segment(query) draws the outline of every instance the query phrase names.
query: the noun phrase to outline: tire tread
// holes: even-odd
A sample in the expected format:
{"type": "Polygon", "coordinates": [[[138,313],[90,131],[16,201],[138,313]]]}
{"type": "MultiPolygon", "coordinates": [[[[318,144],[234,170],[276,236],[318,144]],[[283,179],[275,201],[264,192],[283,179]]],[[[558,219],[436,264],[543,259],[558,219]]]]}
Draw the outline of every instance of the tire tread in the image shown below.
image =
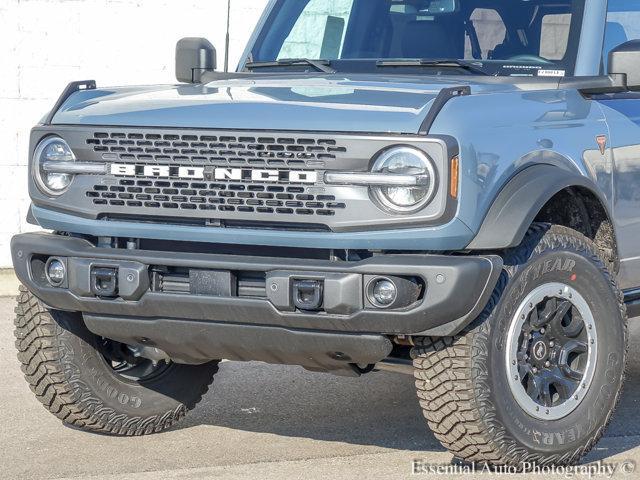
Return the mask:
{"type": "MultiPolygon", "coordinates": [[[[562,248],[579,252],[596,265],[608,281],[618,301],[621,317],[626,320],[626,310],[622,294],[593,242],[577,232],[561,226],[546,224],[534,224],[520,247],[504,252],[505,265],[503,274],[486,308],[477,320],[456,337],[440,338],[423,337],[415,339],[415,346],[412,352],[419,403],[429,426],[440,443],[461,460],[486,464],[520,466],[526,461],[542,465],[564,465],[573,464],[590,451],[602,436],[614,412],[620,397],[620,390],[616,394],[613,408],[608,411],[606,417],[594,434],[577,450],[557,455],[544,455],[529,451],[518,444],[505,433],[505,429],[496,418],[489,391],[489,372],[482,366],[488,355],[486,348],[491,333],[488,319],[494,312],[509,281],[534,253],[539,254],[549,249],[562,248]]],[[[626,321],[624,325],[625,343],[628,349],[626,321]]]]}
{"type": "MultiPolygon", "coordinates": [[[[129,416],[118,413],[111,408],[105,406],[89,387],[74,374],[81,368],[70,354],[71,348],[66,344],[62,328],[43,304],[24,287],[20,286],[15,313],[15,345],[23,374],[33,393],[46,409],[65,423],[85,430],[122,436],[137,436],[161,431],[171,427],[183,418],[201,399],[207,392],[213,380],[213,374],[187,404],[181,402],[174,408],[159,415],[137,416],[129,416]]],[[[217,364],[212,372],[217,372],[217,364]]]]}

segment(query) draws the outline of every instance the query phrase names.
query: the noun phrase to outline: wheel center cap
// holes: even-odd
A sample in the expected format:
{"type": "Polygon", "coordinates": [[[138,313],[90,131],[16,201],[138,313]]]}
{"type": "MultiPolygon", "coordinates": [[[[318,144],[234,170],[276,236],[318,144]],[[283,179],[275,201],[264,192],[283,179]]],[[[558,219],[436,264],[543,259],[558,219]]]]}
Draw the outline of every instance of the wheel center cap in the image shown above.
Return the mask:
{"type": "Polygon", "coordinates": [[[533,345],[532,351],[533,355],[536,360],[541,361],[545,359],[547,355],[548,349],[547,345],[544,341],[540,340],[533,345]]]}

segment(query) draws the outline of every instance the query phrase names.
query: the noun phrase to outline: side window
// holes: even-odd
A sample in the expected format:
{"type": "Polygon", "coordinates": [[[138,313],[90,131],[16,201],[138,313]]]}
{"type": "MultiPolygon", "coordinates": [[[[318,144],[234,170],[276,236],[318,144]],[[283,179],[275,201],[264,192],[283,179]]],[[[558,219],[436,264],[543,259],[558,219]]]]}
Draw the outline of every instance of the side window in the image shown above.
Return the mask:
{"type": "Polygon", "coordinates": [[[323,0],[310,0],[285,41],[278,55],[277,59],[296,58],[325,59],[336,59],[340,57],[344,41],[345,32],[353,6],[354,0],[334,0],[330,2],[323,0]]]}
{"type": "Polygon", "coordinates": [[[607,17],[603,55],[604,66],[607,70],[609,52],[617,46],[630,40],[640,39],[640,2],[625,0],[609,0],[609,7],[607,17]]]}
{"type": "Polygon", "coordinates": [[[489,53],[493,51],[497,46],[505,43],[506,31],[506,27],[501,17],[495,9],[477,8],[472,13],[470,20],[474,28],[480,48],[480,52],[473,52],[472,40],[469,36],[469,30],[467,33],[467,38],[465,44],[465,59],[472,59],[480,55],[483,60],[489,58],[489,53]]]}
{"type": "Polygon", "coordinates": [[[564,59],[567,50],[572,16],[571,14],[547,14],[542,19],[541,34],[540,51],[539,55],[545,59],[558,61],[564,59]]]}

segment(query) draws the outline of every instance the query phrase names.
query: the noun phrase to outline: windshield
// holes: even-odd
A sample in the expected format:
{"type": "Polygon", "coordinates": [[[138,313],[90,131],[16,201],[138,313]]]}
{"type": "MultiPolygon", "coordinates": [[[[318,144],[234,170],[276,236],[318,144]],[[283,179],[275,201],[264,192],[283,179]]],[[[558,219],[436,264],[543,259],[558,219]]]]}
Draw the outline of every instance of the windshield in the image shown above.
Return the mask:
{"type": "Polygon", "coordinates": [[[309,60],[319,61],[337,71],[381,71],[397,70],[423,73],[480,74],[510,76],[559,76],[572,75],[575,67],[585,0],[277,0],[248,58],[250,68],[278,68],[310,70],[309,60]]]}

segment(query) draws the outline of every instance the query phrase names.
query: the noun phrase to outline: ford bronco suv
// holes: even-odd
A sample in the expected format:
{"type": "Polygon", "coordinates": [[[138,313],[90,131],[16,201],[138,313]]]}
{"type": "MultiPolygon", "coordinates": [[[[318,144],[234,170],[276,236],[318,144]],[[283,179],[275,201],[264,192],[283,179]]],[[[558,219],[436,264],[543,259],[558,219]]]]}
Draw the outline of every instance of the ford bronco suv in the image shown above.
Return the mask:
{"type": "Polygon", "coordinates": [[[459,459],[493,465],[573,464],[595,445],[613,414],[624,380],[627,343],[626,320],[640,309],[640,2],[605,0],[272,0],[268,6],[235,72],[216,72],[216,51],[205,39],[187,38],[177,43],[177,85],[97,89],[95,81],[72,82],[49,114],[32,130],[30,150],[30,222],[54,233],[19,234],[11,241],[14,266],[23,287],[17,302],[16,343],[27,381],[44,406],[64,422],[90,431],[124,435],[144,435],[171,427],[194,407],[211,385],[221,359],[299,365],[314,371],[356,376],[384,370],[412,373],[425,419],[437,438],[459,459]]]}

